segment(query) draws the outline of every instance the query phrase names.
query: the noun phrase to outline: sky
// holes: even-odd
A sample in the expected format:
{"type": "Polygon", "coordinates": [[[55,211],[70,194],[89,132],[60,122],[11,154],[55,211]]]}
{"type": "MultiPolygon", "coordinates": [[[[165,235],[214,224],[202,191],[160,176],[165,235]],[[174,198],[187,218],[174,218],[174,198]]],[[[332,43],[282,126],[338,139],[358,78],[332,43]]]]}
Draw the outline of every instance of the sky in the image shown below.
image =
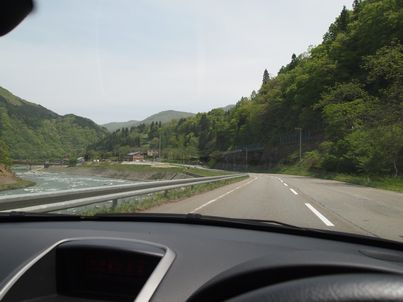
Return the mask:
{"type": "Polygon", "coordinates": [[[322,37],[344,6],[351,8],[352,0],[138,0],[61,0],[55,1],[41,0],[36,2],[36,10],[12,32],[0,39],[0,85],[20,97],[43,106],[60,114],[74,113],[91,119],[100,124],[115,121],[141,120],[152,114],[165,110],[177,110],[191,112],[202,112],[235,103],[243,96],[248,96],[260,87],[264,68],[274,77],[282,66],[288,64],[293,53],[299,54],[308,50],[309,46],[321,43],[322,37]]]}

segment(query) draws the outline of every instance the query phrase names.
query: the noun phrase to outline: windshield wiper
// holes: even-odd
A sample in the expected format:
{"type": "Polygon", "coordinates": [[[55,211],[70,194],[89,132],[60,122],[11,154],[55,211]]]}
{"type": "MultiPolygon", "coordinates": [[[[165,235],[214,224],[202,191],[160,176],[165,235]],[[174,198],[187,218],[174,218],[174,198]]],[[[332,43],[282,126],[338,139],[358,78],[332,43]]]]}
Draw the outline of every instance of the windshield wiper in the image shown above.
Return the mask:
{"type": "Polygon", "coordinates": [[[344,242],[361,243],[368,245],[379,246],[402,249],[402,244],[398,242],[385,239],[335,231],[331,230],[300,227],[277,221],[271,220],[243,219],[212,216],[206,216],[198,214],[177,214],[135,213],[105,214],[99,214],[92,216],[83,216],[67,214],[45,213],[19,212],[14,211],[10,212],[0,212],[0,222],[16,222],[67,221],[80,221],[141,222],[174,223],[214,226],[255,230],[283,233],[301,236],[315,237],[330,240],[343,240],[344,242]]]}
{"type": "Polygon", "coordinates": [[[241,218],[243,219],[236,219],[234,220],[239,221],[247,223],[266,224],[274,225],[278,225],[291,228],[304,229],[304,228],[294,225],[278,221],[274,220],[269,220],[251,219],[245,219],[241,218]]]}
{"type": "Polygon", "coordinates": [[[185,223],[192,224],[217,225],[231,227],[249,227],[253,226],[267,229],[271,227],[305,230],[300,227],[278,221],[270,220],[245,219],[214,216],[205,216],[205,215],[189,213],[190,214],[140,213],[124,213],[102,214],[97,214],[93,216],[84,216],[69,214],[45,213],[39,213],[19,211],[12,211],[8,212],[0,212],[0,222],[45,221],[78,221],[82,220],[93,221],[132,221],[155,222],[185,223]]]}
{"type": "Polygon", "coordinates": [[[0,212],[0,222],[23,221],[41,221],[45,220],[58,221],[64,221],[69,220],[73,221],[82,220],[83,217],[75,215],[66,214],[50,213],[39,213],[20,211],[11,211],[9,212],[0,212]]]}
{"type": "MultiPolygon", "coordinates": [[[[186,214],[146,213],[112,213],[110,214],[97,214],[92,217],[93,219],[106,220],[134,221],[157,222],[173,222],[195,224],[220,225],[232,227],[239,226],[251,226],[268,227],[266,228],[275,227],[289,228],[303,230],[304,228],[274,220],[243,219],[239,218],[232,218],[216,216],[209,216],[190,213],[186,214]]],[[[86,217],[90,219],[91,217],[86,217]]]]}
{"type": "Polygon", "coordinates": [[[270,226],[281,227],[304,230],[304,228],[278,221],[272,220],[245,219],[239,218],[234,218],[215,216],[209,216],[198,214],[189,213],[187,214],[169,214],[161,213],[157,214],[153,213],[123,213],[101,214],[97,214],[93,216],[83,216],[71,214],[45,213],[38,213],[19,211],[12,211],[8,212],[0,212],[0,221],[27,221],[50,220],[68,221],[87,220],[101,220],[134,221],[157,222],[174,222],[189,223],[212,224],[228,224],[240,226],[250,225],[264,227],[270,226]]]}

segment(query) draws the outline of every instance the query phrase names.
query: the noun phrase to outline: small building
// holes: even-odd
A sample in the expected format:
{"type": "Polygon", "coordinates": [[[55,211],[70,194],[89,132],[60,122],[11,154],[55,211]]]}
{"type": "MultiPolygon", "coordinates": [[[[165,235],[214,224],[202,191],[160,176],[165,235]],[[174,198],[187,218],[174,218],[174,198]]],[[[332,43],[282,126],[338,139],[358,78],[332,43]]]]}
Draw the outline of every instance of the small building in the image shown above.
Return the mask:
{"type": "Polygon", "coordinates": [[[139,151],[135,152],[132,152],[128,153],[128,161],[138,162],[139,161],[144,161],[144,155],[139,151]]]}
{"type": "Polygon", "coordinates": [[[158,150],[152,149],[148,149],[147,152],[147,156],[150,157],[154,158],[159,156],[159,154],[158,150]]]}

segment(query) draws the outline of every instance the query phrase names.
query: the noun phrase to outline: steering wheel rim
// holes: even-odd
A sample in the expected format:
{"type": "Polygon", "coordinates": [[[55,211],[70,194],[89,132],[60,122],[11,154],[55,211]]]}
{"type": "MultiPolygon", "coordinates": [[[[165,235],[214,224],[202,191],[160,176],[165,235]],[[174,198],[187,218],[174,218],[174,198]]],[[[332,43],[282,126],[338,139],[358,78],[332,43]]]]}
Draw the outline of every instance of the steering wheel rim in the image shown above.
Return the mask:
{"type": "Polygon", "coordinates": [[[321,276],[295,280],[268,286],[254,290],[232,298],[226,301],[233,302],[238,302],[255,301],[264,302],[268,301],[275,302],[292,302],[296,301],[329,302],[351,302],[374,301],[403,301],[403,277],[395,275],[367,273],[369,274],[345,274],[321,276]]]}

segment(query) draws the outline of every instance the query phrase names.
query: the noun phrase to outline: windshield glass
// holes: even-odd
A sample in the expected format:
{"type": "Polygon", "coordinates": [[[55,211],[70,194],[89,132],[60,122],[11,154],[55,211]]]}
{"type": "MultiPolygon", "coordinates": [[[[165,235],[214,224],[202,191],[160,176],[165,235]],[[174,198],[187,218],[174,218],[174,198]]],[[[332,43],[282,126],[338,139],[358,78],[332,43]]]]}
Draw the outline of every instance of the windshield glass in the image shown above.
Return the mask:
{"type": "Polygon", "coordinates": [[[301,227],[343,232],[403,241],[403,115],[402,6],[399,0],[218,1],[49,1],[35,1],[35,10],[14,30],[0,39],[0,212],[18,211],[89,215],[104,213],[194,213],[211,216],[279,222],[301,227]]]}

